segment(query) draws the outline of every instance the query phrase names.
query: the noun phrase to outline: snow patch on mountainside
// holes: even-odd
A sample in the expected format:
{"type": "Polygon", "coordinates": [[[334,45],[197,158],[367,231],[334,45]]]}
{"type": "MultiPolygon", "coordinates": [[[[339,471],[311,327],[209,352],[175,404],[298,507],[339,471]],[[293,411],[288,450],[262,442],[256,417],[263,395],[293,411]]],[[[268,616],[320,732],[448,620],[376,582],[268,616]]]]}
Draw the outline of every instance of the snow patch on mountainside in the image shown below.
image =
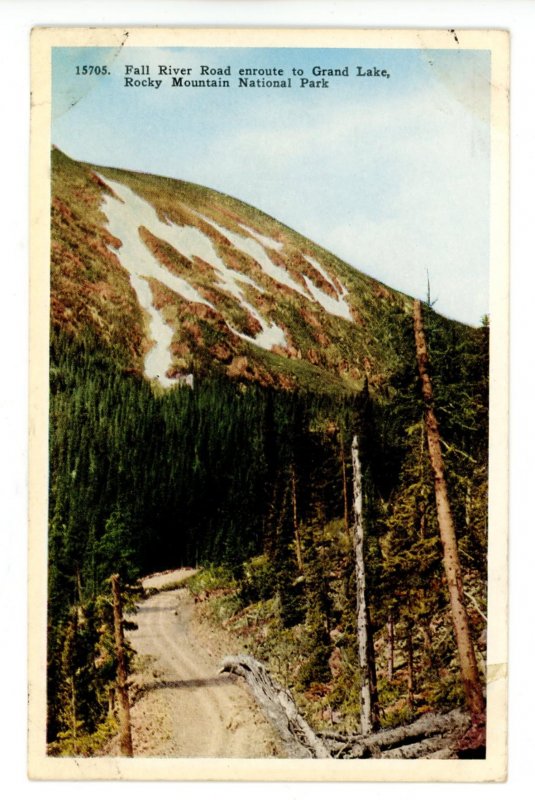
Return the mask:
{"type": "Polygon", "coordinates": [[[306,261],[331,285],[334,290],[338,293],[337,289],[332,279],[326,271],[320,264],[317,260],[310,256],[303,256],[306,261]]]}
{"type": "Polygon", "coordinates": [[[166,373],[170,365],[170,347],[173,335],[173,329],[164,319],[161,313],[154,307],[152,293],[149,285],[146,280],[132,273],[130,279],[141,306],[146,310],[149,316],[149,336],[154,345],[146,355],[144,364],[146,376],[152,380],[158,380],[162,386],[167,387],[175,385],[176,381],[167,377],[166,373]]]}
{"type": "Polygon", "coordinates": [[[266,251],[266,246],[281,250],[283,245],[268,237],[264,237],[241,223],[241,227],[251,235],[244,237],[223,227],[204,215],[199,215],[206,222],[216,229],[230,241],[233,246],[251,256],[262,268],[265,273],[274,280],[297,292],[308,300],[313,300],[320,304],[329,314],[351,321],[353,320],[350,308],[344,298],[348,293],[346,288],[340,293],[330,277],[318,262],[311,257],[304,257],[324,279],[330,284],[338,296],[335,298],[321,290],[306,276],[302,276],[306,285],[307,292],[303,286],[296,282],[286,270],[273,262],[266,251]]]}
{"type": "Polygon", "coordinates": [[[338,316],[349,321],[353,321],[353,317],[349,306],[345,299],[349,291],[343,285],[341,294],[332,279],[318,261],[310,256],[303,256],[306,260],[332,287],[338,297],[336,299],[324,292],[311,281],[306,275],[304,277],[307,287],[314,298],[328,313],[338,316]]]}
{"type": "Polygon", "coordinates": [[[270,248],[280,252],[283,248],[284,244],[270,237],[261,234],[256,231],[248,226],[240,222],[240,227],[248,233],[252,237],[257,239],[265,248],[270,248]]]}
{"type": "Polygon", "coordinates": [[[272,323],[268,323],[245,298],[242,285],[250,285],[262,294],[262,289],[252,278],[227,267],[218,255],[210,238],[193,226],[183,226],[162,222],[151,205],[125,185],[99,175],[100,179],[113,191],[115,196],[104,195],[102,208],[108,219],[108,228],[111,234],[122,242],[116,253],[125,269],[129,272],[131,282],[141,306],[150,316],[150,337],[154,344],[145,359],[145,372],[149,378],[158,380],[164,386],[174,385],[176,381],[165,376],[172,363],[170,348],[174,331],[165,321],[160,311],[155,308],[152,293],[146,278],[153,278],[188,301],[202,304],[215,310],[214,306],[186,281],[170,272],[155,258],[140,237],[139,228],[144,227],[158,238],[167,242],[178,252],[190,259],[196,256],[213,267],[219,280],[215,284],[233,296],[243,308],[257,320],[262,329],[256,337],[250,337],[229,326],[230,330],[241,338],[268,350],[276,345],[286,347],[286,337],[281,328],[272,323]]]}
{"type": "Polygon", "coordinates": [[[154,278],[188,301],[202,304],[214,308],[203,296],[186,281],[165,269],[146,247],[139,235],[139,228],[143,226],[156,236],[172,244],[174,226],[169,226],[159,220],[153,207],[127,187],[114,181],[100,177],[114,191],[116,198],[108,195],[104,197],[103,210],[108,218],[110,233],[123,242],[120,248],[121,262],[130,274],[142,278],[154,278]]]}
{"type": "Polygon", "coordinates": [[[353,319],[350,308],[344,298],[344,295],[334,298],[330,295],[326,293],[318,287],[306,276],[304,277],[307,287],[314,298],[328,313],[353,322],[353,319]]]}
{"type": "Polygon", "coordinates": [[[102,209],[108,219],[108,228],[111,234],[123,243],[117,252],[123,267],[130,273],[130,280],[142,308],[148,313],[150,319],[149,335],[154,344],[146,356],[144,365],[147,378],[158,380],[163,387],[175,386],[178,379],[169,379],[166,374],[171,365],[170,347],[173,336],[173,329],[165,320],[160,311],[155,308],[153,296],[147,278],[154,278],[188,301],[202,303],[213,308],[188,282],[172,274],[162,266],[142,242],[139,233],[139,226],[150,227],[155,235],[167,227],[158,218],[153,208],[127,187],[114,181],[99,176],[114,192],[116,196],[104,195],[102,209]]]}
{"type": "Polygon", "coordinates": [[[251,307],[249,307],[252,314],[263,326],[262,331],[254,337],[251,337],[238,331],[228,323],[226,324],[232,332],[241,338],[265,349],[270,351],[273,346],[287,347],[287,342],[286,337],[281,328],[274,323],[269,324],[265,323],[255,310],[251,307]]]}
{"type": "MultiPolygon", "coordinates": [[[[245,312],[257,321],[262,330],[253,337],[239,331],[226,322],[230,331],[241,338],[266,350],[287,346],[286,333],[275,323],[264,318],[246,296],[246,288],[250,287],[262,295],[267,290],[251,277],[227,266],[216,250],[213,239],[197,227],[190,225],[180,225],[159,219],[153,206],[125,185],[99,175],[100,179],[113,191],[114,195],[104,195],[102,208],[108,219],[108,230],[122,242],[116,253],[125,269],[129,272],[131,282],[141,306],[149,316],[149,335],[154,344],[145,359],[145,372],[149,378],[158,380],[163,386],[176,385],[177,379],[168,378],[167,373],[172,365],[171,348],[174,332],[155,305],[148,279],[153,278],[187,301],[201,304],[218,311],[200,292],[184,279],[174,274],[164,267],[145,244],[140,235],[140,227],[146,228],[154,236],[166,242],[188,259],[200,259],[214,270],[215,278],[214,285],[234,298],[245,312]]],[[[218,231],[238,250],[250,256],[261,268],[266,276],[296,292],[310,302],[317,302],[327,313],[352,321],[351,309],[346,301],[347,289],[336,284],[317,260],[309,256],[303,256],[316,271],[332,288],[336,297],[323,291],[307,275],[302,275],[304,285],[297,282],[285,268],[274,263],[267,250],[281,250],[284,245],[241,223],[244,235],[229,230],[208,217],[197,213],[199,218],[218,231]]]]}
{"type": "Polygon", "coordinates": [[[303,287],[295,281],[285,269],[273,263],[262,244],[256,238],[258,234],[254,233],[254,239],[249,236],[243,236],[221,226],[211,219],[203,215],[198,216],[221,233],[237,249],[247,254],[255,260],[266,274],[278,283],[284,285],[300,294],[310,300],[310,298],[303,287]]]}

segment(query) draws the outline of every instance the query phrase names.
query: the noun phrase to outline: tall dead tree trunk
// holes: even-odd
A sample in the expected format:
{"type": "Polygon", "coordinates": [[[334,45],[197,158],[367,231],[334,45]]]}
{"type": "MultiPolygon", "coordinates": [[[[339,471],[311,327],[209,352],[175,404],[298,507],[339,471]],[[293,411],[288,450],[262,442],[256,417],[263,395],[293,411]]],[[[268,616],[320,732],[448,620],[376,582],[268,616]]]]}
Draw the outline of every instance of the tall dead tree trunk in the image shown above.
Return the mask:
{"type": "Polygon", "coordinates": [[[458,652],[461,677],[468,707],[475,725],[481,724],[485,711],[485,702],[478,672],[475,652],[470,632],[464,597],[463,583],[453,519],[448,496],[443,459],[441,449],[439,427],[434,411],[433,392],[429,372],[429,362],[425,334],[421,301],[414,300],[414,328],[417,362],[424,404],[424,415],[429,455],[434,481],[437,518],[443,550],[443,559],[449,594],[454,630],[458,652]]]}
{"type": "Polygon", "coordinates": [[[344,443],[343,432],[341,429],[340,434],[340,454],[342,473],[343,490],[344,512],[344,525],[346,534],[349,535],[349,506],[347,486],[347,481],[344,443]]]}
{"type": "Polygon", "coordinates": [[[115,645],[117,664],[117,691],[119,698],[120,749],[121,755],[133,757],[133,750],[131,730],[130,711],[127,682],[127,672],[123,628],[122,605],[120,593],[119,575],[113,575],[111,579],[113,599],[115,645]]]}
{"type": "Polygon", "coordinates": [[[351,451],[353,471],[354,526],[354,539],[357,595],[357,631],[360,675],[361,675],[361,710],[360,714],[361,722],[361,731],[364,735],[378,729],[379,721],[375,672],[375,662],[370,627],[370,622],[366,596],[366,581],[364,551],[364,537],[362,481],[357,435],[353,439],[351,451]]]}

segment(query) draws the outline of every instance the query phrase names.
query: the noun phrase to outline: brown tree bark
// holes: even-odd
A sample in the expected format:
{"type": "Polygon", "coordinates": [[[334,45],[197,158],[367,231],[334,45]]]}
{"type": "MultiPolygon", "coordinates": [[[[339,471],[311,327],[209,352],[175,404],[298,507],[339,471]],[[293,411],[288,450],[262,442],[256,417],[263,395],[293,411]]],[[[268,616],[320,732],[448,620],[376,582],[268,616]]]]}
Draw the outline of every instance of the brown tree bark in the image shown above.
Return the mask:
{"type": "Polygon", "coordinates": [[[127,672],[123,628],[122,605],[120,593],[119,575],[113,575],[111,579],[113,599],[115,645],[117,664],[117,691],[119,698],[120,749],[121,755],[133,757],[133,750],[131,730],[130,711],[127,682],[127,672]]]}
{"type": "Polygon", "coordinates": [[[421,301],[414,300],[414,328],[417,362],[425,410],[424,415],[430,461],[434,479],[435,496],[438,522],[443,551],[443,560],[449,593],[452,617],[459,658],[461,677],[468,707],[475,725],[480,725],[485,713],[485,701],[478,673],[475,652],[470,632],[464,597],[463,584],[454,525],[447,489],[444,466],[441,449],[439,428],[434,409],[432,385],[429,374],[429,364],[425,334],[421,301]]]}
{"type": "Polygon", "coordinates": [[[354,513],[354,539],[357,597],[357,630],[359,661],[361,680],[361,731],[364,735],[378,729],[379,721],[375,672],[375,661],[366,596],[366,584],[364,550],[364,529],[362,507],[362,480],[357,437],[355,434],[352,444],[352,449],[354,513]]]}

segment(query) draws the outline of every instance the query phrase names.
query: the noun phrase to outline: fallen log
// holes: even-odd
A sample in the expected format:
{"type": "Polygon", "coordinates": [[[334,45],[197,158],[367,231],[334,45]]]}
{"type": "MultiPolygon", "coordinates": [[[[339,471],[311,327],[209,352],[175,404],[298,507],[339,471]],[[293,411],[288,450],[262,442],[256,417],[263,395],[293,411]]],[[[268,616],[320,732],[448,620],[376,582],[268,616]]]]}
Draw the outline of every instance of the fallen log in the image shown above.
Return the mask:
{"type": "Polygon", "coordinates": [[[470,725],[470,719],[469,715],[459,710],[455,710],[444,715],[429,714],[422,717],[413,723],[395,728],[381,731],[371,735],[361,736],[354,740],[351,752],[353,758],[364,758],[377,757],[382,751],[391,749],[396,745],[414,743],[437,734],[449,732],[462,735],[470,725]]]}
{"type": "Polygon", "coordinates": [[[439,760],[448,760],[457,758],[456,751],[453,747],[446,747],[446,748],[439,750],[433,752],[428,754],[421,757],[424,760],[432,760],[430,759],[439,760]]]}
{"type": "Polygon", "coordinates": [[[456,757],[456,744],[470,726],[470,716],[458,709],[445,714],[428,714],[412,723],[366,735],[326,731],[316,734],[300,714],[291,693],[273,680],[264,665],[247,655],[225,657],[219,671],[236,674],[244,678],[256,700],[278,732],[290,757],[299,758],[367,759],[371,758],[414,759],[444,759],[456,757]]]}
{"type": "Polygon", "coordinates": [[[255,698],[280,735],[286,747],[289,756],[299,758],[332,758],[331,754],[323,742],[317,737],[304,718],[300,715],[290,692],[275,682],[269,674],[265,666],[248,655],[225,656],[220,669],[221,673],[227,672],[241,676],[245,679],[255,698]]]}
{"type": "Polygon", "coordinates": [[[381,758],[386,759],[405,759],[428,758],[436,758],[438,752],[446,752],[450,755],[443,755],[442,758],[451,758],[453,754],[454,738],[450,736],[437,736],[413,743],[405,745],[385,751],[381,754],[381,758]]]}

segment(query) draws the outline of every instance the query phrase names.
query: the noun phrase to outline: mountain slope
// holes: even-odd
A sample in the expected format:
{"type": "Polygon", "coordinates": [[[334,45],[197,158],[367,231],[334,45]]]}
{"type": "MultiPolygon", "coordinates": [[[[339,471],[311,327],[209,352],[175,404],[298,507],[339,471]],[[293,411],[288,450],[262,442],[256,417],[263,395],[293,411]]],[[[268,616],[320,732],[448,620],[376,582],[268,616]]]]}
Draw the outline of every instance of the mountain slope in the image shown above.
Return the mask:
{"type": "Polygon", "coordinates": [[[215,370],[236,378],[289,388],[299,385],[355,390],[367,379],[372,388],[386,385],[398,359],[397,330],[410,319],[410,299],[375,281],[257,209],[213,190],[180,181],[75,162],[56,149],[53,153],[52,246],[52,324],[78,334],[87,329],[116,351],[119,362],[168,388],[191,374],[200,375],[215,370]]]}
{"type": "MultiPolygon", "coordinates": [[[[199,595],[207,595],[216,620],[227,620],[259,658],[286,665],[281,679],[298,689],[321,726],[326,703],[344,724],[355,727],[359,706],[354,549],[351,533],[352,441],[358,435],[364,486],[366,584],[377,658],[379,699],[387,723],[403,722],[426,711],[448,709],[463,703],[442,569],[432,475],[426,454],[422,399],[416,367],[411,299],[373,280],[260,211],[223,194],[180,181],[80,163],[54,149],[52,156],[50,411],[49,448],[48,741],[55,754],[92,754],[108,728],[108,691],[114,682],[108,576],[117,572],[128,586],[141,575],[189,564],[214,564],[217,569],[199,574],[199,595]]],[[[483,667],[487,548],[488,328],[474,329],[442,318],[426,306],[425,325],[450,497],[469,598],[474,598],[469,621],[480,644],[483,667]]]]}

